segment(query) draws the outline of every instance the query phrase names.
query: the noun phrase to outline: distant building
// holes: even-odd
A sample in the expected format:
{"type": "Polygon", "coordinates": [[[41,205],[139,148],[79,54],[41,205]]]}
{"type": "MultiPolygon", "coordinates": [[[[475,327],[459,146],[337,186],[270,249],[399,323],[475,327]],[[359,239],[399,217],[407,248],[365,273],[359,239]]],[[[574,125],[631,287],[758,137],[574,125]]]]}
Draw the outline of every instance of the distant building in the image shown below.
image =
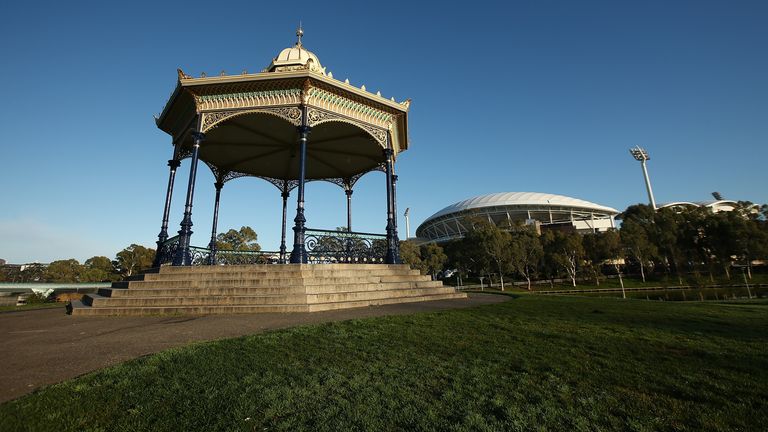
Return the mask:
{"type": "Polygon", "coordinates": [[[728,200],[724,200],[716,200],[693,202],[685,202],[687,201],[665,203],[661,204],[658,208],[691,208],[700,207],[709,208],[714,213],[725,211],[733,211],[736,207],[738,203],[736,201],[728,200]]]}
{"type": "Polygon", "coordinates": [[[556,229],[583,232],[605,231],[615,227],[614,217],[619,213],[616,209],[575,198],[555,194],[523,192],[506,192],[479,196],[458,202],[442,209],[425,220],[416,230],[416,237],[428,241],[440,242],[462,238],[471,227],[470,219],[482,218],[502,227],[518,222],[536,226],[537,230],[546,229],[556,229]]]}

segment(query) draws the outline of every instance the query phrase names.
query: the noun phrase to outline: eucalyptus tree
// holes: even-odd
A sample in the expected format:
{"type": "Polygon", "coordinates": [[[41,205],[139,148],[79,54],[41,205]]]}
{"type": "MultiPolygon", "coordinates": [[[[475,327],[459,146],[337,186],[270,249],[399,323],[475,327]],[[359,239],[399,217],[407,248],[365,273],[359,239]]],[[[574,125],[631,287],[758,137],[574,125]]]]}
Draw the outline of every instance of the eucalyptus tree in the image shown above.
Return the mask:
{"type": "Polygon", "coordinates": [[[646,265],[653,264],[653,260],[658,254],[658,247],[649,240],[648,230],[637,221],[632,219],[624,220],[621,226],[620,235],[621,244],[629,256],[639,265],[642,282],[646,283],[646,265]]]}
{"type": "Polygon", "coordinates": [[[83,271],[83,266],[75,259],[68,259],[64,260],[57,260],[50,263],[45,270],[45,280],[48,282],[52,282],[71,283],[80,282],[83,271]]]}
{"type": "Polygon", "coordinates": [[[261,248],[257,241],[258,237],[257,233],[249,226],[243,226],[238,230],[230,229],[224,233],[219,233],[216,238],[216,249],[221,250],[248,251],[260,251],[261,248]]]}
{"type": "Polygon", "coordinates": [[[476,264],[488,271],[492,268],[498,271],[500,278],[501,290],[505,291],[504,274],[509,272],[511,264],[510,242],[511,238],[509,233],[501,229],[493,223],[480,219],[472,221],[472,228],[465,236],[466,243],[476,258],[476,264]]]}
{"type": "Polygon", "coordinates": [[[582,244],[586,260],[584,263],[584,269],[594,278],[596,286],[600,286],[600,278],[602,274],[601,268],[604,261],[608,258],[604,243],[602,239],[603,234],[598,232],[585,234],[582,238],[582,244]]]}
{"type": "Polygon", "coordinates": [[[532,290],[531,280],[537,275],[544,253],[543,246],[538,236],[531,226],[524,226],[514,230],[511,234],[510,250],[511,254],[511,264],[515,271],[526,279],[527,283],[527,290],[532,290]]]}
{"type": "Polygon", "coordinates": [[[544,239],[544,245],[545,255],[551,264],[563,270],[571,281],[572,286],[576,287],[576,279],[579,271],[583,265],[584,251],[580,235],[574,232],[568,231],[550,231],[544,239]]]}
{"type": "Polygon", "coordinates": [[[116,254],[115,267],[122,276],[128,277],[147,269],[151,267],[154,259],[155,251],[156,250],[135,244],[132,244],[116,254]]]}
{"type": "Polygon", "coordinates": [[[400,256],[403,263],[407,264],[413,269],[422,269],[422,265],[421,252],[419,247],[412,241],[405,240],[400,242],[399,248],[400,252],[400,256]]]}
{"type": "Polygon", "coordinates": [[[442,247],[434,243],[430,243],[421,246],[421,259],[422,265],[425,271],[432,276],[433,280],[436,278],[436,274],[441,271],[448,260],[448,258],[442,247]]]}

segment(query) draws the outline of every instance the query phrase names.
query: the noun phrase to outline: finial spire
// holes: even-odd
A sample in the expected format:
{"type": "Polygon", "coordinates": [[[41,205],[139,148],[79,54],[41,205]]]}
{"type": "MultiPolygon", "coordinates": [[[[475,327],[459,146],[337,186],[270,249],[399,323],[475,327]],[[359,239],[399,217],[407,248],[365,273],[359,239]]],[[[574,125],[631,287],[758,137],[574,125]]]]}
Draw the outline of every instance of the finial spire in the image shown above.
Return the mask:
{"type": "Polygon", "coordinates": [[[301,20],[296,32],[297,39],[297,43],[296,45],[300,47],[302,46],[302,38],[304,33],[303,30],[301,20]]]}

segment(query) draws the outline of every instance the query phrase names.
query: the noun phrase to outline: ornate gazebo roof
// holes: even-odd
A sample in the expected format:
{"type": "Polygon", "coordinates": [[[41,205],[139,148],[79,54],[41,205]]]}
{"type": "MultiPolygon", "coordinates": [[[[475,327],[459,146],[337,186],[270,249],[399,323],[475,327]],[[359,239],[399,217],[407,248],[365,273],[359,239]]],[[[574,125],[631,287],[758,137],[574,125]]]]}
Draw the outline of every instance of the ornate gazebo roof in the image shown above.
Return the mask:
{"type": "Polygon", "coordinates": [[[345,81],[338,80],[322,66],[317,56],[301,44],[302,31],[298,32],[299,39],[294,46],[283,49],[263,72],[193,78],[179,70],[177,86],[157,121],[158,127],[173,137],[173,143],[183,151],[193,144],[191,133],[195,128],[206,134],[205,144],[200,148],[200,159],[224,172],[286,180],[297,179],[299,174],[296,159],[297,128],[303,122],[312,129],[310,144],[307,148],[306,178],[310,180],[336,178],[346,179],[377,168],[384,160],[382,149],[391,148],[395,155],[408,148],[407,114],[410,101],[398,102],[367,91],[364,85],[358,88],[345,81]]]}

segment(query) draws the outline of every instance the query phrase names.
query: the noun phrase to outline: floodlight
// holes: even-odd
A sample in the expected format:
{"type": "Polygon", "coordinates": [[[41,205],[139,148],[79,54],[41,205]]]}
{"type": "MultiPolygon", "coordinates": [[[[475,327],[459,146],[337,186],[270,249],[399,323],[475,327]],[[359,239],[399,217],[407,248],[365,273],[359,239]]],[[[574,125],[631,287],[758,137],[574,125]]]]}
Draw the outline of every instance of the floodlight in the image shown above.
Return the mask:
{"type": "Polygon", "coordinates": [[[406,208],[404,215],[406,223],[406,241],[410,236],[410,231],[409,216],[409,212],[410,208],[406,208]]]}
{"type": "Polygon", "coordinates": [[[640,162],[643,172],[647,191],[650,203],[654,210],[657,208],[656,205],[652,190],[651,185],[646,166],[646,163],[650,158],[646,150],[638,146],[629,149],[630,152],[634,159],[640,162]]]}

